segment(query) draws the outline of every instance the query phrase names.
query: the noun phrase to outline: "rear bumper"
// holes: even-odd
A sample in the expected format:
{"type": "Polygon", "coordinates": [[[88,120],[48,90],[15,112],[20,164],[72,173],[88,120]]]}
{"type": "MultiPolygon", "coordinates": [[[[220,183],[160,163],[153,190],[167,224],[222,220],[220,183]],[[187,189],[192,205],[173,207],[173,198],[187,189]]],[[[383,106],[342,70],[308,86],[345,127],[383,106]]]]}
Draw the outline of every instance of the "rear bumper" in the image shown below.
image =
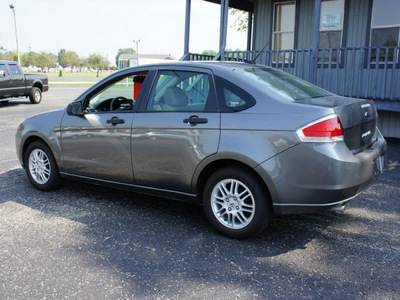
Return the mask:
{"type": "Polygon", "coordinates": [[[275,214],[311,213],[326,210],[345,203],[356,197],[375,181],[382,172],[386,159],[386,142],[379,132],[377,141],[363,152],[353,155],[343,142],[333,143],[301,143],[294,147],[261,164],[258,168],[259,174],[268,174],[267,182],[271,193],[275,214]]]}

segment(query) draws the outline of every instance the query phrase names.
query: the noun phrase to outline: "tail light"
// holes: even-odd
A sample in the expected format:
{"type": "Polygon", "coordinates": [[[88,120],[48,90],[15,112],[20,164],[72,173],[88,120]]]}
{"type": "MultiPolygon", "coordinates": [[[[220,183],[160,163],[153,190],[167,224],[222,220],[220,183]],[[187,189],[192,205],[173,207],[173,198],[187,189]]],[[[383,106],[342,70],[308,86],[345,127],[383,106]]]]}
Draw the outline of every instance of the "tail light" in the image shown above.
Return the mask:
{"type": "Polygon", "coordinates": [[[330,115],[306,125],[301,128],[297,130],[297,134],[300,140],[304,142],[336,142],[344,140],[343,131],[343,127],[339,118],[337,115],[330,115]]]}

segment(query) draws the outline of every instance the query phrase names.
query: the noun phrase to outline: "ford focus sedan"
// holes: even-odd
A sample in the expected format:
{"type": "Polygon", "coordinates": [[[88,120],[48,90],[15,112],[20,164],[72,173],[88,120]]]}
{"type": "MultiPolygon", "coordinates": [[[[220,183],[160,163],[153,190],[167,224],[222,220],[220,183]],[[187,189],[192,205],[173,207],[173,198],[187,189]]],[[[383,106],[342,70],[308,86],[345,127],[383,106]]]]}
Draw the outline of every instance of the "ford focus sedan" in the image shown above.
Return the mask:
{"type": "Polygon", "coordinates": [[[133,67],[116,72],[87,90],[64,109],[45,113],[28,118],[19,125],[16,136],[17,154],[30,182],[39,190],[51,190],[60,187],[63,178],[67,178],[162,196],[202,204],[211,224],[221,233],[234,238],[249,237],[262,231],[270,222],[273,215],[316,212],[341,207],[366,189],[381,173],[385,163],[386,143],[377,127],[377,112],[373,101],[340,97],[276,69],[243,63],[207,62],[182,62],[176,63],[133,67]]]}

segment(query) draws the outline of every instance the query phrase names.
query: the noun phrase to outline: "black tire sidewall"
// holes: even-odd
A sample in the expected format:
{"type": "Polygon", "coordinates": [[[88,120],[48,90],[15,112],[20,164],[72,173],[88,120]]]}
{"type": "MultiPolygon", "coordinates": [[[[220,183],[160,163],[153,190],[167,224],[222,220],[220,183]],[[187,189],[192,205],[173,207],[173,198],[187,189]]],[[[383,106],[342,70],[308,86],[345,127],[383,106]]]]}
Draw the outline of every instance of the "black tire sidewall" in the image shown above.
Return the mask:
{"type": "Polygon", "coordinates": [[[30,97],[30,102],[33,104],[39,104],[42,100],[42,95],[41,90],[37,87],[33,87],[30,94],[29,99],[30,97]],[[40,91],[39,92],[41,96],[40,97],[40,101],[38,101],[35,99],[35,95],[36,91],[40,91]]]}
{"type": "Polygon", "coordinates": [[[28,178],[31,183],[39,190],[48,191],[56,189],[61,185],[61,178],[59,172],[59,170],[53,155],[49,147],[44,143],[40,141],[35,141],[28,146],[26,151],[24,155],[24,167],[28,178]],[[39,149],[44,152],[47,156],[50,162],[50,176],[49,180],[45,183],[41,184],[35,181],[32,176],[29,169],[29,157],[32,152],[37,149],[39,149]]]}
{"type": "Polygon", "coordinates": [[[272,211],[268,194],[266,190],[257,178],[243,169],[236,167],[225,167],[212,174],[205,184],[203,195],[203,203],[206,216],[214,227],[221,233],[227,236],[235,238],[247,238],[255,235],[264,230],[270,221],[272,216],[272,211]],[[219,222],[212,211],[211,202],[211,194],[215,186],[224,179],[235,179],[240,181],[250,189],[253,195],[255,203],[255,214],[251,222],[245,227],[241,229],[232,229],[225,226],[219,222]]]}

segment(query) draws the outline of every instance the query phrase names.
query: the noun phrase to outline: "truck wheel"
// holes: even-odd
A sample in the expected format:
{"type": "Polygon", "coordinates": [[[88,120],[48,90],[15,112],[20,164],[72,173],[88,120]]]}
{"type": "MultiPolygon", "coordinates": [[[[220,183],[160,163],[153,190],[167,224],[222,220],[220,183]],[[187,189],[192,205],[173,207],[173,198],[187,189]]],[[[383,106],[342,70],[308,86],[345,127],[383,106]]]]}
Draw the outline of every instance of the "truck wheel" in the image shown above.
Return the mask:
{"type": "Polygon", "coordinates": [[[41,90],[37,87],[33,87],[29,96],[31,104],[38,104],[40,103],[42,99],[42,95],[41,90]]]}

